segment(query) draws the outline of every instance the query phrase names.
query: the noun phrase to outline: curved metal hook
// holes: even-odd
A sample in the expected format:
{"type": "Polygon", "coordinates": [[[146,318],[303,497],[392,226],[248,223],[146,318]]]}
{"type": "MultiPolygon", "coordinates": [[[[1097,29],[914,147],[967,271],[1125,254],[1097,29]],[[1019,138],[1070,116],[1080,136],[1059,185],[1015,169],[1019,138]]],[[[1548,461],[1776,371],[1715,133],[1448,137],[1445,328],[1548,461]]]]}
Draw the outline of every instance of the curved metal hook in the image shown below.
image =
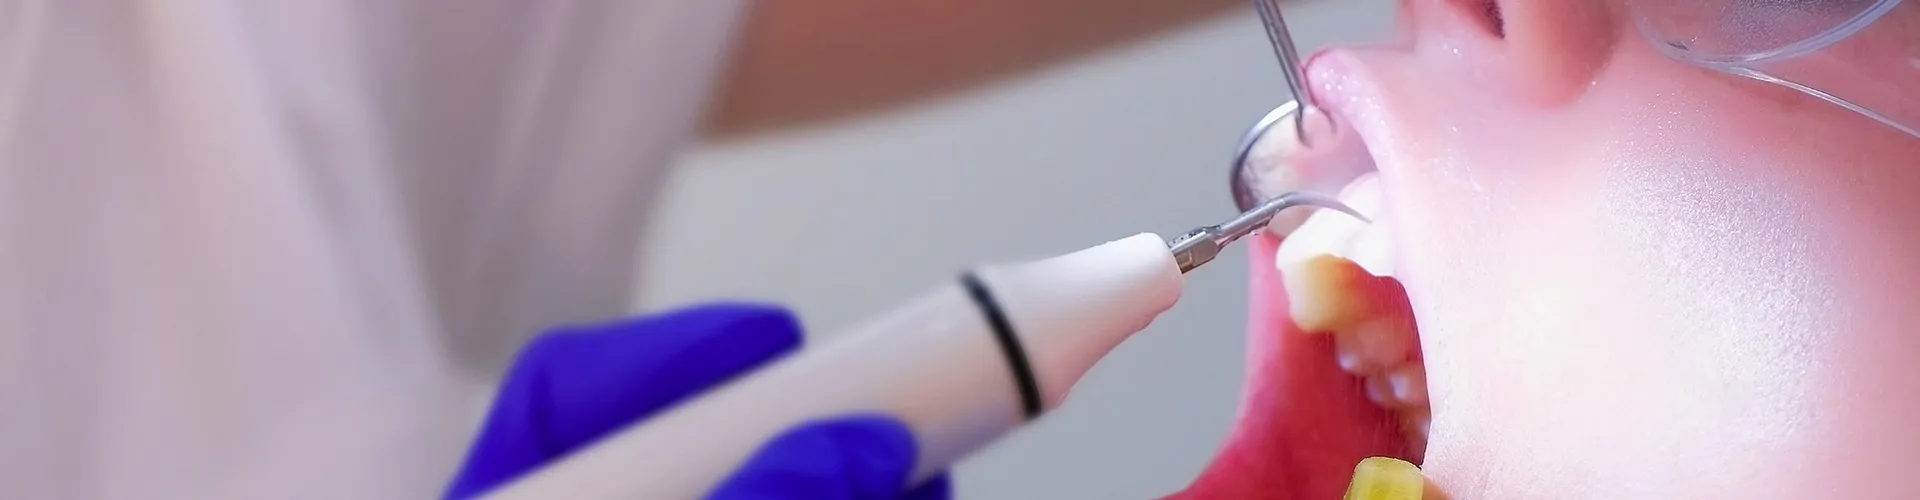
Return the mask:
{"type": "Polygon", "coordinates": [[[1308,206],[1332,209],[1354,217],[1360,220],[1371,222],[1368,218],[1331,196],[1301,191],[1283,194],[1268,200],[1221,224],[1195,229],[1168,243],[1183,274],[1212,260],[1228,245],[1248,235],[1265,228],[1275,216],[1287,209],[1302,206],[1308,206]]]}

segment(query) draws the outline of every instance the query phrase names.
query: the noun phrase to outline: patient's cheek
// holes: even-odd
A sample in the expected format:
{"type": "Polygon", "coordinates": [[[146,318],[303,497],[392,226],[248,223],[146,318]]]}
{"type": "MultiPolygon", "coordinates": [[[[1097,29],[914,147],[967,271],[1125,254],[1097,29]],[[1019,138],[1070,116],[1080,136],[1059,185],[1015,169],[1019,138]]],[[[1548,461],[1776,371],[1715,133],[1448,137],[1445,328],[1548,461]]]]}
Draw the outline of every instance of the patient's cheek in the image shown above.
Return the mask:
{"type": "MultiPolygon", "coordinates": [[[[1472,142],[1428,170],[1408,168],[1392,178],[1402,262],[1422,326],[1436,412],[1429,466],[1442,479],[1469,480],[1491,468],[1518,467],[1552,456],[1561,464],[1532,475],[1537,488],[1577,487],[1597,473],[1698,497],[1738,490],[1772,499],[1784,491],[1813,495],[1840,478],[1857,485],[1920,461],[1920,431],[1887,415],[1920,412],[1920,337],[1911,333],[1920,316],[1920,260],[1920,150],[1844,119],[1814,130],[1780,115],[1754,115],[1751,108],[1696,108],[1643,95],[1612,104],[1620,117],[1596,115],[1584,122],[1587,143],[1550,138],[1582,160],[1557,152],[1472,142]]],[[[1617,491],[1629,497],[1654,498],[1656,491],[1617,491]]]]}
{"type": "Polygon", "coordinates": [[[1547,107],[1487,91],[1484,69],[1444,53],[1389,54],[1365,67],[1378,87],[1349,108],[1381,171],[1393,230],[1396,273],[1406,285],[1419,325],[1434,416],[1426,466],[1442,483],[1483,484],[1495,471],[1512,480],[1487,498],[1552,498],[1555,491],[1591,491],[1594,498],[1827,498],[1845,490],[1864,498],[1907,496],[1871,482],[1920,462],[1920,428],[1893,416],[1920,413],[1920,306],[1920,146],[1920,140],[1790,90],[1676,63],[1639,44],[1622,44],[1580,98],[1547,107]]]}
{"type": "MultiPolygon", "coordinates": [[[[1835,163],[1831,168],[1852,170],[1851,175],[1830,179],[1825,188],[1830,194],[1807,204],[1819,206],[1829,214],[1814,246],[1834,254],[1835,299],[1828,305],[1834,317],[1825,376],[1816,378],[1822,442],[1808,456],[1829,481],[1872,486],[1871,478],[1901,473],[1920,461],[1920,430],[1909,417],[1920,412],[1920,338],[1913,325],[1920,322],[1920,309],[1915,307],[1920,288],[1920,220],[1920,144],[1917,139],[1915,149],[1896,154],[1858,152],[1835,163]]],[[[1892,497],[1912,495],[1889,488],[1858,495],[1892,497]]]]}

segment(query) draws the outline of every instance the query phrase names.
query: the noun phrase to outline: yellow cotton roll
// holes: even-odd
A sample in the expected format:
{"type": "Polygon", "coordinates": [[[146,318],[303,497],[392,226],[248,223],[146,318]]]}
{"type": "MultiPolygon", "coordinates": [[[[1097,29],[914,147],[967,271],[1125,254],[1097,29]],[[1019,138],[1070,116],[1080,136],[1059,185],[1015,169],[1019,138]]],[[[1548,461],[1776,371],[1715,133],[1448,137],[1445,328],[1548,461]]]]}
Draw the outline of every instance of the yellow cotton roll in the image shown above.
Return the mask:
{"type": "Polygon", "coordinates": [[[1425,489],[1425,480],[1418,467],[1411,463],[1401,460],[1383,457],[1374,457],[1363,460],[1356,468],[1354,476],[1344,497],[1345,500],[1421,500],[1425,489]]]}

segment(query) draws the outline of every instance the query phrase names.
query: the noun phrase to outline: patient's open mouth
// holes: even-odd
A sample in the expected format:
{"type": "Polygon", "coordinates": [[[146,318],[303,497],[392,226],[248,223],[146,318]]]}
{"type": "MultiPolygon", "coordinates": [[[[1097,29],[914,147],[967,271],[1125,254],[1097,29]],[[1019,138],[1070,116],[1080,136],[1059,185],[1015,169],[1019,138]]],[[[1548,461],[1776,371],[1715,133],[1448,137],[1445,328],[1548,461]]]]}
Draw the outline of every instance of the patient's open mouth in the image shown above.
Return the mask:
{"type": "MultiPolygon", "coordinates": [[[[1278,235],[1264,234],[1251,240],[1250,318],[1245,386],[1240,415],[1220,454],[1181,498],[1339,498],[1360,461],[1376,455],[1421,461],[1430,420],[1425,373],[1407,297],[1394,278],[1377,276],[1358,262],[1379,263],[1366,255],[1386,255],[1380,229],[1329,210],[1310,218],[1284,242],[1278,235]]],[[[1343,202],[1366,204],[1370,219],[1379,207],[1365,198],[1377,183],[1368,174],[1347,190],[1343,202]]]]}
{"type": "Polygon", "coordinates": [[[1282,239],[1272,259],[1262,264],[1279,269],[1288,316],[1300,335],[1331,337],[1332,348],[1326,351],[1339,370],[1361,382],[1366,398],[1391,416],[1408,444],[1403,457],[1418,462],[1424,452],[1431,416],[1417,330],[1405,290],[1394,277],[1395,267],[1389,234],[1392,220],[1386,210],[1374,161],[1361,137],[1342,116],[1308,128],[1310,146],[1289,140],[1288,130],[1275,131],[1272,150],[1286,152],[1265,157],[1288,163],[1261,166],[1254,171],[1275,174],[1260,185],[1260,194],[1270,196],[1297,189],[1328,191],[1338,189],[1341,200],[1371,218],[1370,223],[1329,211],[1306,211],[1297,219],[1271,224],[1274,237],[1282,239]]]}
{"type": "MultiPolygon", "coordinates": [[[[1431,422],[1426,374],[1411,306],[1398,280],[1388,233],[1393,224],[1383,199],[1374,160],[1351,119],[1371,119],[1375,116],[1348,116],[1353,107],[1337,103],[1325,107],[1329,115],[1307,120],[1310,147],[1293,139],[1294,127],[1275,127],[1269,135],[1280,139],[1256,145],[1252,156],[1257,190],[1266,197],[1297,189],[1341,193],[1341,199],[1374,220],[1371,224],[1329,211],[1301,211],[1309,214],[1274,221],[1271,232],[1251,241],[1252,271],[1246,389],[1239,420],[1220,455],[1183,496],[1195,498],[1338,498],[1362,458],[1386,455],[1421,462],[1431,422]]],[[[1329,91],[1322,99],[1346,99],[1350,97],[1329,91]]]]}
{"type": "MultiPolygon", "coordinates": [[[[1362,381],[1367,399],[1389,413],[1408,445],[1403,457],[1418,463],[1424,454],[1432,413],[1427,392],[1427,376],[1421,355],[1416,324],[1406,290],[1396,278],[1395,256],[1390,237],[1393,224],[1380,183],[1379,165],[1359,127],[1380,131],[1376,111],[1364,109],[1365,94],[1373,90],[1369,81],[1337,53],[1320,52],[1310,61],[1319,80],[1313,101],[1324,103],[1322,127],[1308,129],[1307,146],[1288,157],[1289,165],[1269,165],[1261,171],[1292,170],[1297,177],[1324,182],[1337,179],[1345,184],[1338,188],[1341,200],[1369,217],[1369,223],[1331,213],[1313,213],[1281,237],[1272,264],[1281,274],[1290,319],[1302,334],[1332,336],[1332,356],[1340,370],[1362,381]]],[[[1267,185],[1265,189],[1289,189],[1285,186],[1267,185]]]]}
{"type": "Polygon", "coordinates": [[[1386,226],[1392,222],[1381,216],[1378,177],[1370,173],[1346,188],[1341,198],[1377,222],[1369,224],[1322,213],[1312,217],[1283,242],[1277,250],[1274,264],[1280,270],[1288,303],[1288,313],[1303,334],[1333,336],[1333,356],[1340,370],[1363,380],[1367,399],[1392,414],[1409,446],[1405,458],[1418,462],[1424,452],[1431,415],[1417,330],[1405,290],[1392,275],[1394,268],[1386,226]]]}
{"type": "Polygon", "coordinates": [[[1357,85],[1347,68],[1323,69],[1319,74],[1334,82],[1314,100],[1333,101],[1328,108],[1308,107],[1299,137],[1292,127],[1277,127],[1256,142],[1248,159],[1254,189],[1262,199],[1295,190],[1338,191],[1342,200],[1373,219],[1371,223],[1324,211],[1296,211],[1268,226],[1275,237],[1283,238],[1270,265],[1280,269],[1291,319],[1303,333],[1332,336],[1334,349],[1330,353],[1340,370],[1363,380],[1368,399],[1394,415],[1408,441],[1410,458],[1417,460],[1424,450],[1431,413],[1426,392],[1426,374],[1419,355],[1417,332],[1404,290],[1394,278],[1395,267],[1388,236],[1391,220],[1384,208],[1375,159],[1347,113],[1354,98],[1334,86],[1357,85]]]}

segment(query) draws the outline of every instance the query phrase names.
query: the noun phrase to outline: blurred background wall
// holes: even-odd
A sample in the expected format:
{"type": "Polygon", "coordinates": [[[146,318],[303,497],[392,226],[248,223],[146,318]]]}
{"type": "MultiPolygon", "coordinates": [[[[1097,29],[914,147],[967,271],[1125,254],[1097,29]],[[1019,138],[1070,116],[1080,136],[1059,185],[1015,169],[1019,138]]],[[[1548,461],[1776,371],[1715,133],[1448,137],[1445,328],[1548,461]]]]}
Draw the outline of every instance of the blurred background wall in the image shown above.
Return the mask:
{"type": "MultiPolygon", "coordinates": [[[[981,261],[1045,256],[1148,230],[1166,236],[1231,214],[1225,178],[1232,149],[1246,126],[1288,97],[1260,24],[1250,8],[1239,14],[997,86],[863,121],[702,149],[684,160],[653,217],[644,257],[642,309],[649,310],[719,297],[780,301],[800,311],[814,342],[906,296],[952,279],[956,272],[981,261]]],[[[1230,427],[1242,383],[1246,255],[1237,249],[1191,277],[1183,303],[1108,357],[1076,388],[1065,407],[964,463],[954,472],[959,499],[1144,499],[1178,491],[1204,467],[1230,427]]],[[[1311,1],[1288,10],[1290,25],[1304,47],[1373,38],[1391,26],[1391,0],[1311,1]]]]}

